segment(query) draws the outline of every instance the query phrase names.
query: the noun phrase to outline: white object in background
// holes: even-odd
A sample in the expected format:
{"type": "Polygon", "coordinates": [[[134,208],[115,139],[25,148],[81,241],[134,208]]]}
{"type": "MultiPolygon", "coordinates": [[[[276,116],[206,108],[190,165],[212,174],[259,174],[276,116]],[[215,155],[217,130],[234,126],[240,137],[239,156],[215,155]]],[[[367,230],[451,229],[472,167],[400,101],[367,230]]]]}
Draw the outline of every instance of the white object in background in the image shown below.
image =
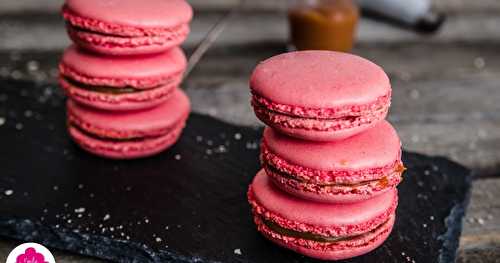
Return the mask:
{"type": "Polygon", "coordinates": [[[430,10],[431,6],[430,0],[357,0],[359,5],[364,9],[372,11],[385,15],[394,19],[401,20],[409,24],[416,24],[421,18],[426,16],[430,10]]]}
{"type": "Polygon", "coordinates": [[[432,32],[436,31],[442,24],[445,18],[443,14],[433,12],[431,2],[430,0],[356,0],[361,9],[393,20],[405,25],[413,27],[419,31],[432,32]]]}

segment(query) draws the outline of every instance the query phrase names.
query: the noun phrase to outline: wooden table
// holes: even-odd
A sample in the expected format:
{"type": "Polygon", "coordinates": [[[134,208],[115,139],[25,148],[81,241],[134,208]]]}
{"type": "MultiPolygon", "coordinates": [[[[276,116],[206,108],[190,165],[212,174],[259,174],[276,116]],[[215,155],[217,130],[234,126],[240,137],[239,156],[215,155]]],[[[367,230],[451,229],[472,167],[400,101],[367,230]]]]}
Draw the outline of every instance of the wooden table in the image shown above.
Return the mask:
{"type": "MultiPolygon", "coordinates": [[[[396,126],[406,149],[432,155],[442,155],[474,169],[475,173],[471,202],[468,208],[459,251],[459,262],[499,262],[500,254],[500,172],[500,9],[500,1],[494,0],[469,1],[463,0],[435,0],[435,7],[449,14],[447,22],[438,34],[431,36],[422,36],[408,31],[365,19],[360,24],[355,52],[378,63],[389,73],[393,86],[393,103],[389,119],[396,126]]],[[[261,125],[250,110],[247,82],[252,69],[258,61],[286,50],[287,26],[281,1],[254,0],[249,2],[243,13],[233,19],[214,46],[209,51],[184,85],[191,99],[195,111],[212,115],[229,122],[248,125],[261,125]]],[[[0,2],[0,78],[10,78],[31,80],[43,82],[55,82],[57,61],[62,49],[69,44],[58,11],[60,0],[20,0],[0,2]]],[[[196,12],[191,35],[184,47],[190,52],[210,27],[225,11],[235,4],[237,0],[219,0],[215,1],[191,0],[196,12]]],[[[102,262],[62,252],[55,252],[59,262],[102,262]]],[[[2,240],[0,244],[0,259],[6,258],[7,253],[19,242],[2,240]]]]}

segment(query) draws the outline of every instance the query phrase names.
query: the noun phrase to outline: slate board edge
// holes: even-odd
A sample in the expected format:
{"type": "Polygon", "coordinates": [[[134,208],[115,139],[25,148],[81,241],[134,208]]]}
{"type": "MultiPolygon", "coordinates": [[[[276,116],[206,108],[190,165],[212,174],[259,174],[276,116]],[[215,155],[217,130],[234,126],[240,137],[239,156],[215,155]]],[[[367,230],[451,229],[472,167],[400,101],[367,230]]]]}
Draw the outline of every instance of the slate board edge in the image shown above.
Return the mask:
{"type": "MultiPolygon", "coordinates": [[[[181,263],[202,262],[211,263],[216,261],[209,261],[195,257],[189,257],[177,255],[174,252],[163,250],[157,253],[147,246],[139,244],[134,242],[113,240],[103,236],[78,233],[68,229],[44,226],[41,222],[36,222],[28,219],[16,218],[9,218],[0,216],[0,236],[28,242],[37,242],[49,247],[81,254],[87,256],[121,262],[177,262],[181,263]],[[129,253],[125,255],[123,253],[125,247],[129,253]],[[119,253],[112,253],[116,251],[119,253]]],[[[465,214],[465,210],[470,200],[470,187],[466,189],[465,199],[462,202],[455,204],[447,218],[445,220],[448,227],[446,232],[437,237],[442,240],[444,249],[441,249],[438,261],[440,263],[450,263],[455,262],[459,239],[462,229],[462,222],[465,214]]],[[[467,173],[464,179],[468,182],[472,181],[471,170],[442,156],[429,156],[407,151],[405,152],[431,158],[439,159],[457,167],[467,173]]]]}
{"type": "Polygon", "coordinates": [[[27,219],[9,219],[4,217],[0,217],[0,236],[14,239],[26,242],[36,242],[51,248],[54,248],[93,257],[120,262],[201,262],[200,258],[190,258],[176,255],[168,251],[155,252],[147,246],[138,244],[134,242],[113,240],[103,236],[83,234],[74,232],[68,229],[45,226],[39,222],[35,222],[27,219]],[[124,255],[123,251],[130,251],[124,255]]]}
{"type": "MultiPolygon", "coordinates": [[[[440,252],[438,260],[439,263],[452,263],[456,262],[459,244],[459,238],[461,235],[463,226],[463,222],[465,218],[465,211],[469,204],[472,190],[470,186],[466,190],[464,199],[461,203],[455,204],[445,221],[448,230],[437,238],[443,240],[443,248],[440,252]]],[[[466,184],[471,186],[472,182],[472,178],[474,177],[472,170],[452,161],[445,157],[441,156],[431,156],[434,158],[443,160],[448,161],[450,165],[454,165],[458,168],[465,169],[467,174],[465,177],[466,184]]]]}

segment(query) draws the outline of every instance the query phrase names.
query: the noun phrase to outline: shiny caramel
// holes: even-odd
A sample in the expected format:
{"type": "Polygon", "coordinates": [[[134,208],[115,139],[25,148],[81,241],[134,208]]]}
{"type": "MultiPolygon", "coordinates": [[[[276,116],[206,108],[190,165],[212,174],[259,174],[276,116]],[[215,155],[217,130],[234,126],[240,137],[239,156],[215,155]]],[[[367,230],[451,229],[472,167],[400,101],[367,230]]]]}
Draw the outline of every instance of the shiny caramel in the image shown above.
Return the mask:
{"type": "Polygon", "coordinates": [[[328,1],[316,1],[315,4],[308,4],[298,5],[291,7],[288,13],[288,17],[290,24],[291,41],[298,50],[330,50],[346,52],[351,50],[354,44],[354,37],[359,17],[359,10],[353,1],[347,0],[332,0],[328,1]]]}

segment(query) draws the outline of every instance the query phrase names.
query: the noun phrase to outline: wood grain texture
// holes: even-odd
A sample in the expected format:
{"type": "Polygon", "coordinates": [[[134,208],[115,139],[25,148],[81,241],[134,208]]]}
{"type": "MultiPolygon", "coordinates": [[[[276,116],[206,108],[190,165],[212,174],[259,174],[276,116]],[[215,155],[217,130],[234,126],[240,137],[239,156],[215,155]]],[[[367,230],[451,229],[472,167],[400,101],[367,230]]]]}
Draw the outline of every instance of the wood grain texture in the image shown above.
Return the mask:
{"type": "Polygon", "coordinates": [[[500,262],[500,204],[498,201],[498,195],[500,187],[500,179],[496,178],[480,180],[473,183],[471,200],[467,210],[462,236],[460,242],[460,249],[458,262],[474,262],[478,263],[489,262],[500,262]]]}
{"type": "MultiPolygon", "coordinates": [[[[387,25],[381,22],[365,19],[360,22],[357,35],[357,46],[364,46],[368,45],[374,47],[381,45],[406,45],[414,43],[421,44],[436,44],[459,43],[465,44],[488,43],[495,44],[500,42],[500,35],[498,31],[500,24],[500,17],[494,15],[486,16],[482,14],[472,14],[461,16],[452,16],[438,33],[431,37],[422,35],[403,29],[387,25]]],[[[25,49],[46,50],[55,50],[64,48],[69,44],[69,40],[64,29],[63,21],[58,14],[49,14],[33,16],[33,14],[0,15],[0,49],[8,49],[21,50],[25,49]]],[[[284,14],[268,13],[244,13],[234,18],[229,27],[225,30],[217,41],[218,45],[234,46],[239,45],[258,45],[264,43],[273,43],[286,44],[288,36],[287,21],[284,14]]],[[[198,13],[191,25],[193,30],[184,46],[195,46],[223,13],[198,13]]]]}
{"type": "MultiPolygon", "coordinates": [[[[438,10],[453,14],[458,13],[487,12],[492,12],[500,10],[500,3],[495,0],[480,0],[476,1],[458,0],[433,0],[432,3],[434,8],[438,10]]],[[[287,0],[275,0],[271,1],[267,0],[254,0],[252,1],[247,1],[247,10],[254,11],[273,11],[282,10],[286,7],[287,0]]],[[[213,0],[209,1],[203,0],[188,0],[195,8],[202,10],[215,10],[226,9],[238,3],[238,0],[213,0]]]]}

